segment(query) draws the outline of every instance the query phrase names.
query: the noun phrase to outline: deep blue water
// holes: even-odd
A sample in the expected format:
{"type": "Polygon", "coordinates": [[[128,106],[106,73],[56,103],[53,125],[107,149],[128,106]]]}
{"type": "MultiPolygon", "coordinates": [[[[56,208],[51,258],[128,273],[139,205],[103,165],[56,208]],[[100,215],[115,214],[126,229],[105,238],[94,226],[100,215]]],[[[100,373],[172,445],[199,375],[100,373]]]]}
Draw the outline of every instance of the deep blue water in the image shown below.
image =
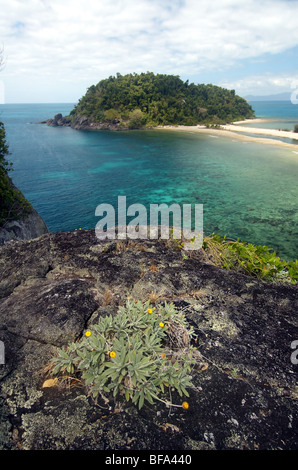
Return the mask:
{"type": "Polygon", "coordinates": [[[263,118],[276,119],[281,119],[281,121],[287,121],[297,123],[298,115],[298,104],[293,104],[289,101],[253,101],[249,102],[255,111],[257,117],[263,118]]]}
{"type": "MultiPolygon", "coordinates": [[[[77,228],[94,228],[99,219],[95,214],[96,206],[102,203],[112,204],[117,209],[117,195],[127,195],[127,204],[140,203],[149,208],[149,204],[174,203],[204,204],[204,233],[215,232],[277,249],[280,255],[289,259],[297,258],[298,147],[291,149],[255,143],[249,143],[213,135],[202,135],[164,130],[117,132],[102,131],[98,132],[77,131],[69,128],[54,128],[36,123],[60,112],[64,115],[68,114],[75,104],[66,104],[14,104],[0,105],[0,119],[4,122],[14,170],[11,175],[15,183],[42,216],[51,231],[70,230],[77,228]]],[[[274,118],[269,127],[293,129],[294,124],[298,122],[298,106],[287,102],[252,102],[258,117],[274,118]]]]}

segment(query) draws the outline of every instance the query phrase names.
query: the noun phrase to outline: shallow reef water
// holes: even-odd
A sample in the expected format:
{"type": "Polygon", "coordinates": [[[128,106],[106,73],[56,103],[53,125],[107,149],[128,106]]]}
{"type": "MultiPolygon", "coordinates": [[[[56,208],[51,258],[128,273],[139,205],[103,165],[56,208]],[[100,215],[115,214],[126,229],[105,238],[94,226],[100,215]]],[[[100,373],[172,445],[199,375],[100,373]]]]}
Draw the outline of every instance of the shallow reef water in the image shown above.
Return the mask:
{"type": "MultiPolygon", "coordinates": [[[[74,104],[12,104],[0,106],[0,119],[4,122],[14,170],[12,174],[14,182],[41,215],[52,232],[74,230],[78,228],[94,229],[99,218],[94,215],[97,205],[104,203],[114,205],[117,214],[118,195],[127,196],[127,206],[136,203],[143,204],[147,209],[152,204],[186,204],[203,204],[204,230],[207,235],[213,232],[261,245],[267,245],[278,251],[280,256],[287,259],[297,259],[297,195],[298,159],[294,149],[242,141],[226,137],[215,136],[210,128],[210,134],[204,135],[163,130],[146,130],[114,132],[106,131],[80,131],[65,127],[56,128],[36,123],[60,113],[67,116],[74,104]]],[[[260,113],[266,117],[264,112],[279,115],[286,129],[289,120],[294,122],[295,116],[286,117],[285,104],[281,109],[258,104],[260,113]]],[[[288,114],[298,111],[293,105],[288,114]]]]}

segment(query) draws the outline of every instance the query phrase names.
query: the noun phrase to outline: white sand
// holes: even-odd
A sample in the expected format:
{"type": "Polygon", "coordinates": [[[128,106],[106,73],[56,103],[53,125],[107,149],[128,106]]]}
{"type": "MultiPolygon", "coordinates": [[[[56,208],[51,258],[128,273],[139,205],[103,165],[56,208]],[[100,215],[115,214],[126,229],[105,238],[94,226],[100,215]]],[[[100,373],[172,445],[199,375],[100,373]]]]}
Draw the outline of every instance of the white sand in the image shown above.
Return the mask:
{"type": "Polygon", "coordinates": [[[298,140],[298,133],[296,133],[289,131],[284,131],[272,129],[262,128],[248,127],[232,124],[230,125],[224,125],[220,127],[224,129],[232,131],[233,132],[246,132],[263,135],[270,136],[285,138],[291,139],[298,140]]]}
{"type": "Polygon", "coordinates": [[[236,139],[251,142],[255,142],[263,144],[278,145],[298,150],[298,145],[281,141],[283,140],[270,139],[271,136],[283,138],[293,139],[298,141],[298,133],[287,131],[282,131],[273,129],[239,126],[239,123],[248,123],[265,122],[268,120],[260,119],[249,119],[251,120],[239,121],[236,126],[236,123],[228,125],[221,125],[220,128],[207,128],[204,126],[159,126],[156,128],[163,129],[181,131],[185,131],[195,133],[208,134],[211,136],[223,136],[232,137],[236,139]],[[257,134],[264,136],[268,136],[269,138],[259,137],[244,134],[244,133],[257,134]]]}

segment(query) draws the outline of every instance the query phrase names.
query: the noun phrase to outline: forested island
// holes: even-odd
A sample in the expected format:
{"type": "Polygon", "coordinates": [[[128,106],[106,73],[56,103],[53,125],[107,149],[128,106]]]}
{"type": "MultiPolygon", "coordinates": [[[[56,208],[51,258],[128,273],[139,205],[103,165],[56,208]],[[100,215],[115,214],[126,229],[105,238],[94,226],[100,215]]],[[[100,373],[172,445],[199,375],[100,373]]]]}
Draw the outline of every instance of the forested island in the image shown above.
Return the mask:
{"type": "Polygon", "coordinates": [[[64,117],[60,114],[45,122],[50,125],[66,125],[77,128],[89,128],[132,129],[165,125],[182,125],[191,126],[200,124],[209,125],[224,124],[239,120],[255,117],[253,109],[245,99],[235,94],[235,91],[209,84],[195,84],[184,81],[178,76],[148,72],[139,74],[131,74],[111,76],[90,87],[71,112],[69,116],[64,117]]]}

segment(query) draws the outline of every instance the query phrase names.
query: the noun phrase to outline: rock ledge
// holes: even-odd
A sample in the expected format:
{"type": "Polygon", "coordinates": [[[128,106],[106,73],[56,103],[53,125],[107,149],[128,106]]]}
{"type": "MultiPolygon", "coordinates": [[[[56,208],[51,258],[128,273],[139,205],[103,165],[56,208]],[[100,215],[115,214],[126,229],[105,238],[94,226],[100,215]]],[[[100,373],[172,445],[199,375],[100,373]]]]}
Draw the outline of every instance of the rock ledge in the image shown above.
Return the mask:
{"type": "MultiPolygon", "coordinates": [[[[47,450],[158,450],[238,449],[243,450],[272,449],[297,449],[298,388],[297,383],[298,366],[291,362],[291,342],[298,339],[297,286],[267,284],[233,272],[228,272],[210,265],[200,252],[194,253],[185,260],[180,251],[162,241],[97,241],[93,230],[47,234],[29,241],[9,243],[0,248],[0,340],[5,344],[5,364],[0,365],[0,449],[47,450]],[[47,376],[46,367],[57,346],[66,345],[77,338],[102,315],[116,313],[119,305],[124,303],[127,296],[143,300],[171,301],[183,311],[198,335],[197,346],[209,366],[193,372],[194,389],[189,391],[189,410],[147,404],[139,411],[130,403],[111,401],[109,405],[93,402],[82,387],[63,387],[41,388],[47,376]]],[[[173,395],[173,402],[180,403],[181,397],[173,395]]]]}

